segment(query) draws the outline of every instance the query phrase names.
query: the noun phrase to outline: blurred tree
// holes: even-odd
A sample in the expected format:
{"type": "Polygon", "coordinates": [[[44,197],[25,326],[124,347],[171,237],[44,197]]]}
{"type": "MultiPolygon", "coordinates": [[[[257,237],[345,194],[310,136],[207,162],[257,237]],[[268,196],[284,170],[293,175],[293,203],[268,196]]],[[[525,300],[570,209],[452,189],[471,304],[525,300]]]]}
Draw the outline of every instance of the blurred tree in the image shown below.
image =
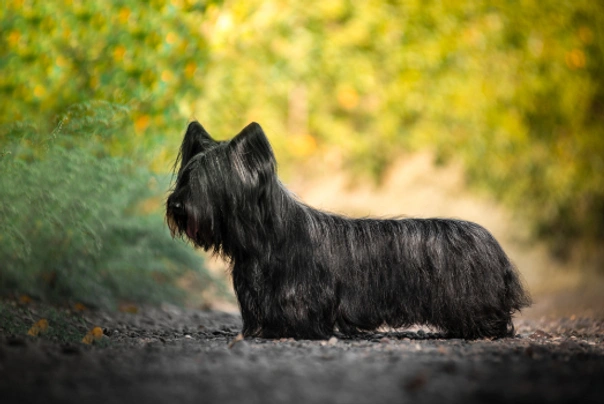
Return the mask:
{"type": "Polygon", "coordinates": [[[94,1],[55,0],[45,1],[6,0],[0,10],[0,103],[0,124],[24,119],[48,123],[53,128],[59,112],[72,104],[92,100],[101,100],[130,104],[137,137],[123,136],[112,145],[115,153],[130,152],[134,144],[148,151],[158,143],[165,142],[166,128],[186,124],[187,105],[199,97],[201,89],[201,79],[208,57],[205,35],[199,30],[205,5],[212,2],[155,0],[144,2],[134,0],[94,1]]]}
{"type": "Polygon", "coordinates": [[[470,181],[525,215],[537,234],[550,240],[560,254],[579,244],[591,251],[598,250],[604,240],[604,50],[604,3],[590,0],[523,1],[489,0],[484,2],[407,0],[349,1],[250,0],[200,1],[189,0],[117,1],[7,1],[0,13],[0,94],[0,123],[33,116],[52,120],[58,111],[77,100],[100,99],[131,104],[137,136],[122,135],[107,144],[114,155],[138,148],[157,152],[155,168],[167,169],[186,119],[195,116],[220,137],[230,137],[251,120],[260,121],[271,137],[285,172],[309,159],[321,159],[330,170],[334,164],[378,177],[402,150],[432,147],[441,161],[452,158],[464,161],[470,181]]]}
{"type": "Polygon", "coordinates": [[[250,1],[232,0],[208,10],[204,24],[209,35],[210,59],[204,85],[204,96],[197,110],[209,127],[227,132],[235,121],[240,128],[248,120],[261,120],[287,161],[307,159],[310,155],[333,158],[331,145],[337,145],[344,166],[379,176],[401,149],[434,148],[441,161],[452,158],[464,161],[470,181],[525,215],[537,235],[550,240],[556,251],[564,255],[573,246],[582,246],[591,252],[597,251],[604,240],[604,89],[604,43],[601,36],[604,25],[604,3],[585,0],[542,2],[528,0],[523,2],[393,1],[352,2],[344,0],[318,2],[312,6],[296,0],[250,1]]]}

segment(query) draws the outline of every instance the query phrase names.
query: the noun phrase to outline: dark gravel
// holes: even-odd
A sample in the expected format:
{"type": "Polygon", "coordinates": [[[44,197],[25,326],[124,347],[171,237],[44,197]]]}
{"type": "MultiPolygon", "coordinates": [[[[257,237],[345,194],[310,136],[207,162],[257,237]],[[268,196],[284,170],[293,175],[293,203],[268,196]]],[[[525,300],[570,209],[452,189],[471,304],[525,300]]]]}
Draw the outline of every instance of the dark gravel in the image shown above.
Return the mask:
{"type": "Polygon", "coordinates": [[[602,403],[604,395],[604,321],[591,319],[520,320],[516,322],[517,336],[511,339],[470,341],[441,339],[440,335],[419,330],[402,332],[380,332],[349,339],[335,337],[328,341],[264,340],[239,340],[240,317],[234,314],[187,310],[165,307],[161,309],[143,309],[138,314],[94,312],[85,314],[88,323],[102,326],[105,335],[99,343],[90,346],[79,343],[63,344],[28,337],[0,335],[0,403],[247,403],[299,402],[322,403],[395,403],[399,402],[430,403],[456,402],[473,403],[525,402],[572,403],[602,403]]]}

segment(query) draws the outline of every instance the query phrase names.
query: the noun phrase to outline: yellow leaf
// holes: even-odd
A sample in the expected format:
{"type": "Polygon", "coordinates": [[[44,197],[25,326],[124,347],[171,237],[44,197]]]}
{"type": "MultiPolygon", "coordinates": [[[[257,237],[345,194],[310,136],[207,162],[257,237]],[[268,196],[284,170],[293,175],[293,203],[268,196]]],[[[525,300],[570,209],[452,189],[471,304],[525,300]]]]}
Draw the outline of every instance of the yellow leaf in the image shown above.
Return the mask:
{"type": "Polygon", "coordinates": [[[360,97],[356,89],[351,86],[346,85],[341,87],[337,89],[336,97],[338,102],[341,107],[347,110],[351,110],[357,107],[359,103],[360,97]]]}
{"type": "Polygon", "coordinates": [[[39,328],[41,332],[45,332],[48,328],[49,325],[47,320],[45,319],[40,319],[36,324],[39,328]]]}
{"type": "Polygon", "coordinates": [[[103,331],[101,327],[96,326],[87,332],[87,333],[83,338],[81,342],[85,344],[91,344],[102,339],[103,337],[103,331]]]}
{"type": "Polygon", "coordinates": [[[84,304],[80,303],[75,303],[73,308],[74,310],[79,312],[87,310],[87,308],[84,304]]]}
{"type": "Polygon", "coordinates": [[[61,55],[60,55],[56,58],[55,62],[57,66],[63,68],[63,67],[67,67],[69,63],[68,60],[68,59],[61,55]]]}
{"type": "Polygon", "coordinates": [[[141,132],[143,131],[149,126],[150,122],[150,116],[145,114],[136,118],[135,123],[135,128],[137,132],[141,132]]]}
{"type": "Polygon", "coordinates": [[[166,36],[166,42],[171,45],[173,44],[177,41],[178,37],[174,32],[169,32],[166,36]]]}
{"type": "Polygon", "coordinates": [[[126,24],[131,14],[131,10],[126,7],[124,7],[119,10],[118,17],[121,24],[126,24]]]}
{"type": "Polygon", "coordinates": [[[126,49],[123,45],[119,45],[114,49],[113,53],[113,57],[115,61],[119,61],[123,60],[127,50],[126,49]]]}
{"type": "Polygon", "coordinates": [[[160,76],[162,81],[166,82],[170,82],[172,80],[174,76],[173,72],[167,69],[162,71],[161,76],[160,76]]]}
{"type": "Polygon", "coordinates": [[[39,84],[35,86],[33,92],[36,97],[39,98],[43,97],[46,93],[46,88],[43,86],[39,84]]]}
{"type": "Polygon", "coordinates": [[[90,333],[95,337],[93,338],[98,339],[102,338],[103,334],[103,332],[102,328],[97,326],[98,327],[94,327],[89,333],[90,333]]]}
{"type": "Polygon", "coordinates": [[[19,303],[24,304],[28,304],[32,302],[32,298],[27,295],[21,295],[19,298],[19,303]]]}
{"type": "Polygon", "coordinates": [[[577,69],[585,67],[586,61],[586,57],[584,52],[580,49],[574,49],[567,53],[565,59],[568,66],[572,69],[577,69]]]}
{"type": "Polygon", "coordinates": [[[81,342],[85,344],[92,344],[94,341],[95,340],[93,335],[89,333],[85,335],[81,342]]]}
{"type": "Polygon", "coordinates": [[[119,311],[127,313],[134,313],[132,314],[138,313],[138,307],[136,306],[137,305],[124,303],[119,306],[119,311]]]}
{"type": "Polygon", "coordinates": [[[291,136],[290,144],[293,155],[294,154],[297,156],[303,157],[311,155],[315,151],[317,147],[317,143],[315,138],[308,134],[302,134],[298,135],[291,136]]]}
{"type": "Polygon", "coordinates": [[[31,336],[37,336],[42,333],[46,332],[48,328],[48,322],[46,319],[42,319],[38,321],[29,329],[27,334],[31,336]]]}
{"type": "Polygon", "coordinates": [[[194,62],[190,62],[186,64],[184,71],[187,78],[192,78],[194,75],[197,69],[197,67],[195,63],[194,62]]]}
{"type": "Polygon", "coordinates": [[[35,325],[29,329],[27,334],[31,336],[38,336],[40,329],[35,325]]]}

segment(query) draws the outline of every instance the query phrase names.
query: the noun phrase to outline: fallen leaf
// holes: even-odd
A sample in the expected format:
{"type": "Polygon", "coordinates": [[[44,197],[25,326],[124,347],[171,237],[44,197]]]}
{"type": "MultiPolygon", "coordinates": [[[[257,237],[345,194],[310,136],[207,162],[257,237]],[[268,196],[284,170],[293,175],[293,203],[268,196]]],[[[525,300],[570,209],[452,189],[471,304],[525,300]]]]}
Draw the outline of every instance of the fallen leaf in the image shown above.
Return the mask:
{"type": "Polygon", "coordinates": [[[102,339],[103,337],[103,332],[102,328],[97,326],[88,331],[86,335],[83,338],[81,342],[89,345],[93,343],[102,339]]]}
{"type": "Polygon", "coordinates": [[[31,336],[37,336],[42,333],[46,332],[48,328],[48,322],[46,319],[42,319],[38,321],[29,329],[27,334],[31,336]]]}
{"type": "Polygon", "coordinates": [[[102,338],[103,334],[103,332],[102,328],[97,326],[98,327],[95,327],[90,331],[95,338],[97,339],[102,338]]]}
{"type": "Polygon", "coordinates": [[[83,304],[78,302],[74,304],[73,309],[78,312],[81,312],[87,310],[87,307],[83,304]]]}
{"type": "Polygon", "coordinates": [[[19,303],[24,304],[28,304],[32,302],[32,298],[27,295],[21,295],[19,298],[19,303]]]}
{"type": "Polygon", "coordinates": [[[93,343],[94,341],[95,340],[93,335],[89,333],[87,333],[84,337],[81,342],[89,345],[93,343]]]}
{"type": "Polygon", "coordinates": [[[133,304],[129,304],[125,303],[119,306],[119,311],[127,313],[131,313],[134,314],[138,313],[139,310],[137,306],[133,304]]]}
{"type": "Polygon", "coordinates": [[[39,327],[41,332],[45,332],[48,328],[49,325],[47,320],[45,319],[41,319],[36,323],[38,327],[39,327]]]}

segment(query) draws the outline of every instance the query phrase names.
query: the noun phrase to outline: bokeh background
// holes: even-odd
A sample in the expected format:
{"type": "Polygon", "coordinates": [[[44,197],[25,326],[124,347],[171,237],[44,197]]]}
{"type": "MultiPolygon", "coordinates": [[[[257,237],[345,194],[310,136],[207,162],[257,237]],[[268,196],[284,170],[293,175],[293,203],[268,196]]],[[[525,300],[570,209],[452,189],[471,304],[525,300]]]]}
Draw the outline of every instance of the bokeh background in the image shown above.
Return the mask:
{"type": "Polygon", "coordinates": [[[604,316],[604,3],[590,0],[458,1],[236,0],[214,1],[172,0],[135,1],[37,0],[4,0],[0,14],[0,294],[60,302],[80,302],[97,307],[116,307],[124,303],[171,303],[217,307],[233,301],[223,263],[209,259],[182,242],[171,239],[163,221],[163,203],[170,185],[172,165],[188,120],[197,119],[218,139],[230,138],[251,121],[260,122],[275,148],[282,180],[305,201],[322,208],[355,215],[453,216],[477,221],[495,233],[518,266],[536,301],[532,315],[555,313],[604,316]]]}

